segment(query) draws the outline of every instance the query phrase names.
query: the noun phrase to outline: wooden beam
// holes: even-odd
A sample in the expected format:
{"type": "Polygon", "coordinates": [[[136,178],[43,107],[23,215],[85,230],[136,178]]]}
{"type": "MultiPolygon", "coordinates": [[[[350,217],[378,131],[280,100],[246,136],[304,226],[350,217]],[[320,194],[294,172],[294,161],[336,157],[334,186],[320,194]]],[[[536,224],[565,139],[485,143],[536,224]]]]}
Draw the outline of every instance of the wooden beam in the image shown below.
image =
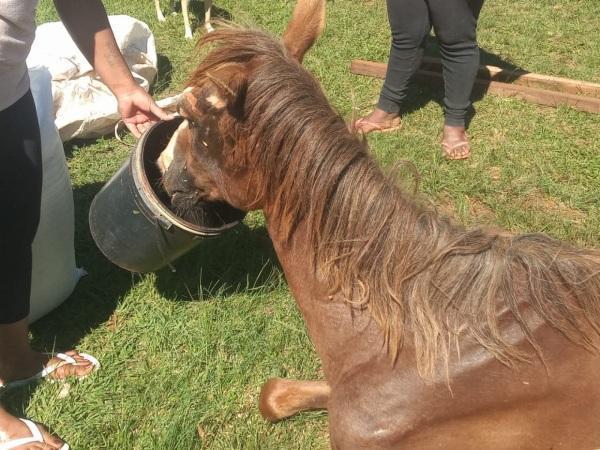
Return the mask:
{"type": "Polygon", "coordinates": [[[379,78],[384,79],[386,75],[387,67],[386,63],[375,62],[363,60],[352,60],[351,62],[350,69],[351,73],[379,78]]]}
{"type": "MultiPolygon", "coordinates": [[[[512,70],[489,65],[479,67],[477,78],[485,80],[496,81],[567,93],[592,97],[600,99],[600,84],[596,83],[551,76],[537,74],[518,69],[512,70]]],[[[384,78],[386,73],[387,65],[382,63],[360,60],[353,60],[351,63],[351,72],[383,78],[384,78]]],[[[422,62],[421,69],[432,71],[441,71],[441,62],[439,58],[428,57],[424,57],[422,62]]]]}
{"type": "MultiPolygon", "coordinates": [[[[600,114],[600,99],[592,96],[579,95],[568,92],[546,89],[541,89],[517,82],[526,76],[522,75],[510,83],[497,81],[495,77],[482,78],[478,77],[475,82],[476,87],[485,89],[489,92],[508,97],[517,97],[533,103],[549,106],[567,105],[581,111],[600,114]]],[[[351,72],[357,74],[385,78],[387,64],[360,60],[353,60],[351,64],[351,72]]],[[[416,73],[417,78],[438,82],[442,82],[442,73],[436,70],[428,70],[421,68],[416,73]]],[[[564,89],[565,83],[551,84],[546,80],[538,85],[545,86],[553,86],[564,89]]],[[[436,66],[437,61],[425,61],[425,67],[436,66]]],[[[593,87],[594,83],[579,82],[593,87]]],[[[596,93],[593,88],[584,92],[596,93]]],[[[539,75],[529,74],[538,77],[545,77],[539,75]]],[[[549,77],[555,81],[557,77],[549,77]]],[[[575,83],[575,79],[567,81],[575,83]]],[[[600,97],[600,84],[598,93],[600,97]]],[[[479,70],[488,70],[484,68],[479,70]]],[[[495,68],[501,71],[503,69],[495,68]]]]}
{"type": "MultiPolygon", "coordinates": [[[[505,97],[515,97],[533,103],[546,106],[557,107],[560,105],[566,105],[583,112],[600,114],[600,99],[541,89],[495,81],[475,79],[475,89],[479,88],[494,94],[505,97]]],[[[416,75],[421,80],[425,79],[440,83],[443,82],[442,74],[438,72],[428,71],[420,69],[416,75]]]]}
{"type": "MultiPolygon", "coordinates": [[[[584,81],[533,73],[520,69],[507,69],[489,65],[479,67],[477,78],[487,80],[508,83],[526,86],[540,89],[556,91],[570,94],[587,96],[600,99],[600,84],[584,81]]],[[[440,58],[428,57],[424,57],[420,68],[426,70],[441,71],[442,66],[440,58]]]]}

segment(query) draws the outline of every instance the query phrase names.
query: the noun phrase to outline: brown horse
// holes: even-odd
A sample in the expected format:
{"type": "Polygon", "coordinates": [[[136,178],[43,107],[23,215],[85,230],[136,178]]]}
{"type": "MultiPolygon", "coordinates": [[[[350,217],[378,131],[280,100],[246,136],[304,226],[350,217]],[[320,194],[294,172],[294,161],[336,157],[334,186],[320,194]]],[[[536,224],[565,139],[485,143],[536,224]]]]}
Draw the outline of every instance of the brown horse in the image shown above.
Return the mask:
{"type": "Polygon", "coordinates": [[[202,38],[201,44],[210,50],[192,77],[179,109],[185,118],[170,147],[159,159],[166,189],[175,201],[224,200],[243,210],[264,210],[270,237],[322,363],[326,381],[269,380],[262,388],[259,408],[264,417],[273,422],[307,409],[328,408],[331,445],[337,449],[386,448],[500,449],[551,448],[590,449],[600,446],[600,252],[573,247],[539,234],[514,236],[493,230],[464,229],[423,206],[380,170],[363,141],[349,131],[341,117],[331,108],[316,79],[298,63],[318,35],[324,23],[324,0],[300,0],[281,43],[261,31],[224,27],[202,38]]]}

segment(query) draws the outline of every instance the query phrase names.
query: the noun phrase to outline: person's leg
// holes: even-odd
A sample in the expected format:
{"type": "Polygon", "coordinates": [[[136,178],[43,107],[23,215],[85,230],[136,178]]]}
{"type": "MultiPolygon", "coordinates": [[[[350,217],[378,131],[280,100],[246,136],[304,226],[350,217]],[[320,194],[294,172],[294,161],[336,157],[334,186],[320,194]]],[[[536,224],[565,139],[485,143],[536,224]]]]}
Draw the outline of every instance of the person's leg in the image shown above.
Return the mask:
{"type": "Polygon", "coordinates": [[[30,92],[13,105],[0,113],[0,207],[6,218],[0,222],[0,254],[10,256],[0,259],[0,380],[5,381],[24,375],[17,368],[24,363],[30,374],[39,369],[40,362],[34,360],[29,344],[27,318],[29,307],[32,261],[31,246],[39,221],[42,181],[41,147],[38,124],[32,97],[30,92]]]}
{"type": "MultiPolygon", "coordinates": [[[[0,209],[2,213],[0,224],[0,307],[0,386],[17,379],[30,377],[40,371],[46,363],[53,364],[61,363],[55,358],[50,360],[48,355],[33,351],[30,347],[28,337],[28,320],[31,283],[32,253],[31,247],[37,228],[40,215],[42,180],[42,165],[41,146],[38,122],[32,95],[28,92],[25,96],[8,108],[0,112],[0,209]]],[[[31,432],[24,422],[11,415],[0,406],[0,443],[31,436],[31,432]]],[[[70,375],[84,375],[94,369],[89,361],[69,351],[78,364],[65,364],[52,374],[57,379],[70,375]]],[[[36,444],[39,449],[59,449],[64,442],[52,436],[42,427],[38,427],[46,444],[36,444]]]]}
{"type": "MultiPolygon", "coordinates": [[[[32,95],[29,91],[25,96],[8,108],[0,112],[0,208],[4,217],[0,222],[0,254],[7,256],[0,259],[0,324],[14,323],[26,318],[29,313],[29,303],[31,276],[31,246],[39,221],[42,183],[42,167],[39,128],[32,95]]],[[[2,341],[0,347],[5,347],[2,341]]]]}
{"type": "MultiPolygon", "coordinates": [[[[39,220],[41,199],[42,173],[41,147],[38,122],[32,95],[28,92],[25,96],[8,108],[0,112],[0,209],[2,213],[0,224],[0,304],[0,380],[2,384],[18,379],[30,377],[41,370],[50,357],[46,354],[35,352],[29,347],[27,317],[29,313],[32,259],[31,248],[39,220]]],[[[71,364],[65,365],[53,374],[56,379],[69,375],[81,375],[89,372],[94,368],[86,359],[76,356],[77,366],[71,364]]]]}
{"type": "MultiPolygon", "coordinates": [[[[40,137],[33,100],[30,93],[5,110],[0,111],[0,206],[4,217],[0,223],[0,275],[0,382],[10,381],[14,377],[35,373],[43,363],[29,347],[27,332],[27,317],[29,310],[29,298],[31,278],[31,245],[39,220],[42,174],[40,137]],[[17,369],[24,366],[29,370],[25,373],[17,369]]],[[[0,406],[0,443],[30,436],[30,431],[22,421],[11,415],[0,406]]],[[[49,444],[46,448],[58,448],[63,444],[59,439],[51,437],[42,429],[43,436],[49,444]]]]}
{"type": "Polygon", "coordinates": [[[406,97],[409,81],[421,63],[424,41],[431,28],[428,10],[425,0],[387,0],[388,17],[391,31],[391,44],[386,76],[376,109],[372,113],[356,122],[355,126],[357,130],[365,133],[371,131],[384,131],[391,128],[398,129],[400,122],[400,112],[402,103],[406,97]]]}
{"type": "Polygon", "coordinates": [[[443,147],[447,157],[451,159],[462,159],[468,157],[470,153],[470,147],[465,129],[466,116],[471,105],[470,99],[479,64],[479,50],[476,38],[477,23],[483,0],[427,0],[429,6],[431,19],[437,37],[440,43],[445,91],[444,102],[445,121],[443,143],[443,147]]]}

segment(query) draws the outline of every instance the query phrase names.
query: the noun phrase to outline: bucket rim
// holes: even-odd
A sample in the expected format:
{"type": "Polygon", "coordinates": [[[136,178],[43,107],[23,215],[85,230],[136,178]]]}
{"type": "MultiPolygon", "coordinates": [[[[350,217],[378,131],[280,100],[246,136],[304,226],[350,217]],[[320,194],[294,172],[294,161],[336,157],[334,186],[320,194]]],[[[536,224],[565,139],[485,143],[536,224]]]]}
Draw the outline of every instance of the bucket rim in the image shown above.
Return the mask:
{"type": "Polygon", "coordinates": [[[179,217],[164,205],[152,187],[150,181],[147,177],[144,162],[144,155],[146,143],[153,132],[158,128],[164,126],[164,124],[175,121],[181,124],[184,120],[181,116],[177,116],[170,120],[162,120],[155,123],[142,135],[134,147],[131,156],[131,161],[130,168],[136,189],[142,198],[146,201],[149,208],[163,227],[168,229],[170,225],[174,225],[183,230],[198,236],[217,236],[239,224],[242,221],[245,214],[239,219],[225,224],[219,227],[210,227],[194,224],[179,217]]]}

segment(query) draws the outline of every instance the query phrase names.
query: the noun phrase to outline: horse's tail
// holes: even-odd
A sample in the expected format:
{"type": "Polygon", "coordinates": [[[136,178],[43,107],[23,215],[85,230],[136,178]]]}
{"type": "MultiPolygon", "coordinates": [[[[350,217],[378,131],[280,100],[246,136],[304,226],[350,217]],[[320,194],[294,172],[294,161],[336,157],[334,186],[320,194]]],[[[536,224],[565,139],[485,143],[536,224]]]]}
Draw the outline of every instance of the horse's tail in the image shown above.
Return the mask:
{"type": "Polygon", "coordinates": [[[298,0],[291,19],[283,36],[283,40],[284,44],[292,56],[301,63],[305,54],[320,35],[325,25],[325,0],[298,0]]]}

